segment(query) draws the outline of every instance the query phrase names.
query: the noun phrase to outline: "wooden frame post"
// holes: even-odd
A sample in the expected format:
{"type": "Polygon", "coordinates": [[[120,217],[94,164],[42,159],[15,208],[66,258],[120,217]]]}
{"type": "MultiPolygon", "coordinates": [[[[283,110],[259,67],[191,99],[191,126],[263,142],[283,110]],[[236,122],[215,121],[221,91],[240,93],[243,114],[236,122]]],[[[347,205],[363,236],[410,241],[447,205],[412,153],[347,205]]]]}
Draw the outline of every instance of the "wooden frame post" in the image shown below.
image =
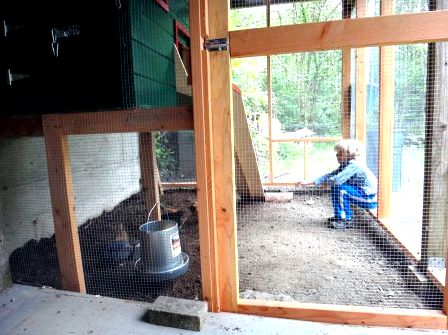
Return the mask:
{"type": "Polygon", "coordinates": [[[84,293],[86,292],[78,232],[78,228],[75,210],[75,203],[74,199],[70,157],[67,135],[62,135],[60,131],[62,126],[60,117],[57,115],[53,116],[43,116],[43,128],[47,158],[51,199],[56,242],[59,268],[62,288],[66,290],[84,293]]]}
{"type": "MultiPolygon", "coordinates": [[[[380,46],[380,67],[379,72],[380,82],[379,105],[379,115],[378,170],[378,218],[388,218],[391,214],[391,206],[393,159],[393,138],[394,134],[393,130],[394,118],[394,102],[395,56],[395,46],[380,46]]],[[[381,15],[390,15],[394,14],[395,8],[395,0],[381,0],[381,15]]]]}
{"type": "Polygon", "coordinates": [[[213,153],[212,118],[210,99],[209,55],[207,51],[203,50],[203,42],[208,36],[208,21],[207,0],[189,0],[190,14],[190,33],[192,72],[192,83],[194,118],[194,125],[196,161],[197,190],[201,263],[201,275],[203,298],[208,301],[209,311],[216,312],[221,310],[218,268],[217,228],[216,224],[214,168],[213,153]]]}
{"type": "MultiPolygon", "coordinates": [[[[422,242],[421,259],[419,263],[420,271],[428,272],[429,258],[440,259],[445,259],[445,276],[444,289],[443,311],[448,314],[448,261],[447,248],[448,226],[448,209],[446,205],[448,198],[448,182],[445,174],[448,169],[448,140],[446,124],[448,117],[448,92],[447,88],[448,72],[448,42],[435,44],[435,43],[428,44],[427,84],[426,105],[425,111],[426,115],[425,134],[425,149],[424,204],[422,222],[422,242]]],[[[429,11],[448,9],[448,2],[444,0],[430,0],[429,5],[429,11]]]]}
{"type": "MultiPolygon", "coordinates": [[[[215,190],[215,203],[217,226],[217,235],[219,248],[217,249],[219,264],[219,286],[221,310],[228,312],[237,312],[238,294],[238,281],[236,237],[235,179],[234,172],[235,168],[234,155],[233,113],[232,100],[232,88],[230,76],[230,51],[209,52],[210,66],[210,97],[212,113],[211,117],[213,140],[213,155],[215,190]]],[[[229,33],[229,25],[228,18],[230,6],[229,0],[218,1],[214,0],[208,0],[208,7],[209,39],[228,37],[229,33]]]]}
{"type": "MultiPolygon", "coordinates": [[[[273,149],[273,145],[272,138],[273,140],[272,123],[273,114],[272,97],[272,66],[271,57],[269,54],[266,58],[267,66],[267,87],[268,109],[268,146],[269,168],[269,182],[272,183],[274,182],[274,169],[273,160],[274,156],[273,149]]],[[[270,0],[266,0],[266,14],[267,22],[266,20],[267,27],[271,27],[271,19],[270,0]]]]}
{"type": "MultiPolygon", "coordinates": [[[[342,116],[341,120],[342,124],[342,137],[346,139],[351,137],[350,136],[351,110],[351,48],[343,48],[342,51],[342,116]]],[[[352,3],[351,1],[343,0],[342,17],[344,19],[350,19],[352,10],[353,10],[352,3]]]]}
{"type": "Polygon", "coordinates": [[[155,134],[150,132],[139,134],[139,151],[141,175],[141,182],[145,200],[147,212],[152,210],[149,219],[155,221],[161,219],[159,184],[159,176],[155,152],[155,134]]]}
{"type": "MultiPolygon", "coordinates": [[[[366,66],[365,62],[366,58],[366,52],[364,48],[356,48],[355,83],[355,137],[365,145],[366,143],[366,74],[365,70],[366,66]]],[[[356,18],[362,18],[366,16],[366,0],[356,0],[356,18]]]]}

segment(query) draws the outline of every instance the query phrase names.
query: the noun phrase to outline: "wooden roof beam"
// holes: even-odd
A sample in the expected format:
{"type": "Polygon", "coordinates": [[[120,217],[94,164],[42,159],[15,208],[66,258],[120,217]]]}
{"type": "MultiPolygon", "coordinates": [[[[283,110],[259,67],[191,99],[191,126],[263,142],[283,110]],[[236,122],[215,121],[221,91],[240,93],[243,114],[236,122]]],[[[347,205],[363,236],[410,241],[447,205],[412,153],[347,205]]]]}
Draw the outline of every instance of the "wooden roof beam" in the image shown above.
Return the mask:
{"type": "Polygon", "coordinates": [[[327,50],[336,50],[346,48],[358,48],[376,46],[448,41],[448,10],[430,12],[349,19],[263,28],[250,29],[229,32],[231,57],[245,57],[327,50]]]}

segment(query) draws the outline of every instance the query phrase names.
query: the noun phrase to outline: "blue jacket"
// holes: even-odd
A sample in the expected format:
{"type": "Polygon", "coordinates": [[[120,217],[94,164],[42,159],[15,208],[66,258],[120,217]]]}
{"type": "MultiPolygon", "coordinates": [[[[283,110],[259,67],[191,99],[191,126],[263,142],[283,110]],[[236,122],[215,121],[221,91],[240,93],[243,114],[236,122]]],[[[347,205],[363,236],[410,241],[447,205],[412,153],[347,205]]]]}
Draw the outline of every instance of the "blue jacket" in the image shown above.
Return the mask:
{"type": "Polygon", "coordinates": [[[373,173],[365,165],[361,165],[358,161],[354,160],[350,160],[341,164],[337,169],[316,179],[314,183],[318,186],[323,183],[328,183],[333,186],[334,185],[340,185],[345,183],[352,186],[356,187],[361,190],[365,192],[366,195],[375,195],[377,192],[377,179],[373,173]]]}

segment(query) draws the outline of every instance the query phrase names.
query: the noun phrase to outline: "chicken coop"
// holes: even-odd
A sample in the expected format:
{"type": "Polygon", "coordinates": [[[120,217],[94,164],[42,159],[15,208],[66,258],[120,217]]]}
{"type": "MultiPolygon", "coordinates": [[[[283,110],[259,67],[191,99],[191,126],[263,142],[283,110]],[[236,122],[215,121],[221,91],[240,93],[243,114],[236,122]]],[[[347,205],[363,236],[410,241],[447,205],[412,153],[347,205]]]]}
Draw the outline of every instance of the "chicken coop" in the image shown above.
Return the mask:
{"type": "MultiPolygon", "coordinates": [[[[344,324],[447,329],[446,259],[448,214],[447,113],[448,4],[441,0],[177,0],[116,0],[56,2],[20,0],[1,3],[0,18],[3,22],[1,71],[0,174],[0,290],[13,284],[43,287],[151,303],[159,296],[207,301],[210,312],[229,312],[344,324]],[[369,178],[369,194],[357,193],[355,201],[349,202],[349,188],[335,194],[342,169],[350,162],[369,178]],[[352,149],[340,149],[346,139],[359,144],[352,157],[341,159],[341,151],[352,156],[352,149]]],[[[356,185],[350,176],[340,183],[356,185]]]]}

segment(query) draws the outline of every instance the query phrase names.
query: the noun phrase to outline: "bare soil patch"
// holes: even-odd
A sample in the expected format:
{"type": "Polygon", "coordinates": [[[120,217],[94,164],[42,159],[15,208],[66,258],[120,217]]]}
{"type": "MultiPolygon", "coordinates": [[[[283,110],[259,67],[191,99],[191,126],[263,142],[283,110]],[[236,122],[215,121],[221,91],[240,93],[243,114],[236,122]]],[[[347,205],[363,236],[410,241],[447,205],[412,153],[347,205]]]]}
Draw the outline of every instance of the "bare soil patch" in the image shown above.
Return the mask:
{"type": "MultiPolygon", "coordinates": [[[[369,216],[359,213],[357,228],[346,230],[334,230],[327,227],[325,218],[333,216],[328,194],[306,192],[293,195],[293,200],[287,203],[244,202],[238,204],[238,241],[240,292],[242,297],[251,299],[288,300],[317,303],[437,309],[441,307],[441,294],[436,290],[417,290],[413,283],[406,279],[409,260],[384,236],[378,232],[369,216]]],[[[129,243],[134,251],[139,241],[138,227],[146,221],[147,214],[141,194],[137,194],[119,204],[111,211],[89,221],[79,227],[79,232],[86,284],[88,293],[127,299],[152,302],[159,294],[188,299],[202,299],[197,214],[195,210],[196,194],[190,190],[166,191],[161,200],[165,207],[176,208],[175,212],[170,211],[168,219],[178,221],[182,250],[190,256],[190,269],[185,275],[171,281],[159,282],[150,281],[134,268],[137,255],[132,254],[123,262],[115,263],[105,262],[103,256],[104,245],[115,238],[118,226],[122,224],[129,238],[129,243]]],[[[32,240],[11,255],[10,261],[14,282],[60,288],[59,274],[54,237],[37,241],[32,240]]]]}

